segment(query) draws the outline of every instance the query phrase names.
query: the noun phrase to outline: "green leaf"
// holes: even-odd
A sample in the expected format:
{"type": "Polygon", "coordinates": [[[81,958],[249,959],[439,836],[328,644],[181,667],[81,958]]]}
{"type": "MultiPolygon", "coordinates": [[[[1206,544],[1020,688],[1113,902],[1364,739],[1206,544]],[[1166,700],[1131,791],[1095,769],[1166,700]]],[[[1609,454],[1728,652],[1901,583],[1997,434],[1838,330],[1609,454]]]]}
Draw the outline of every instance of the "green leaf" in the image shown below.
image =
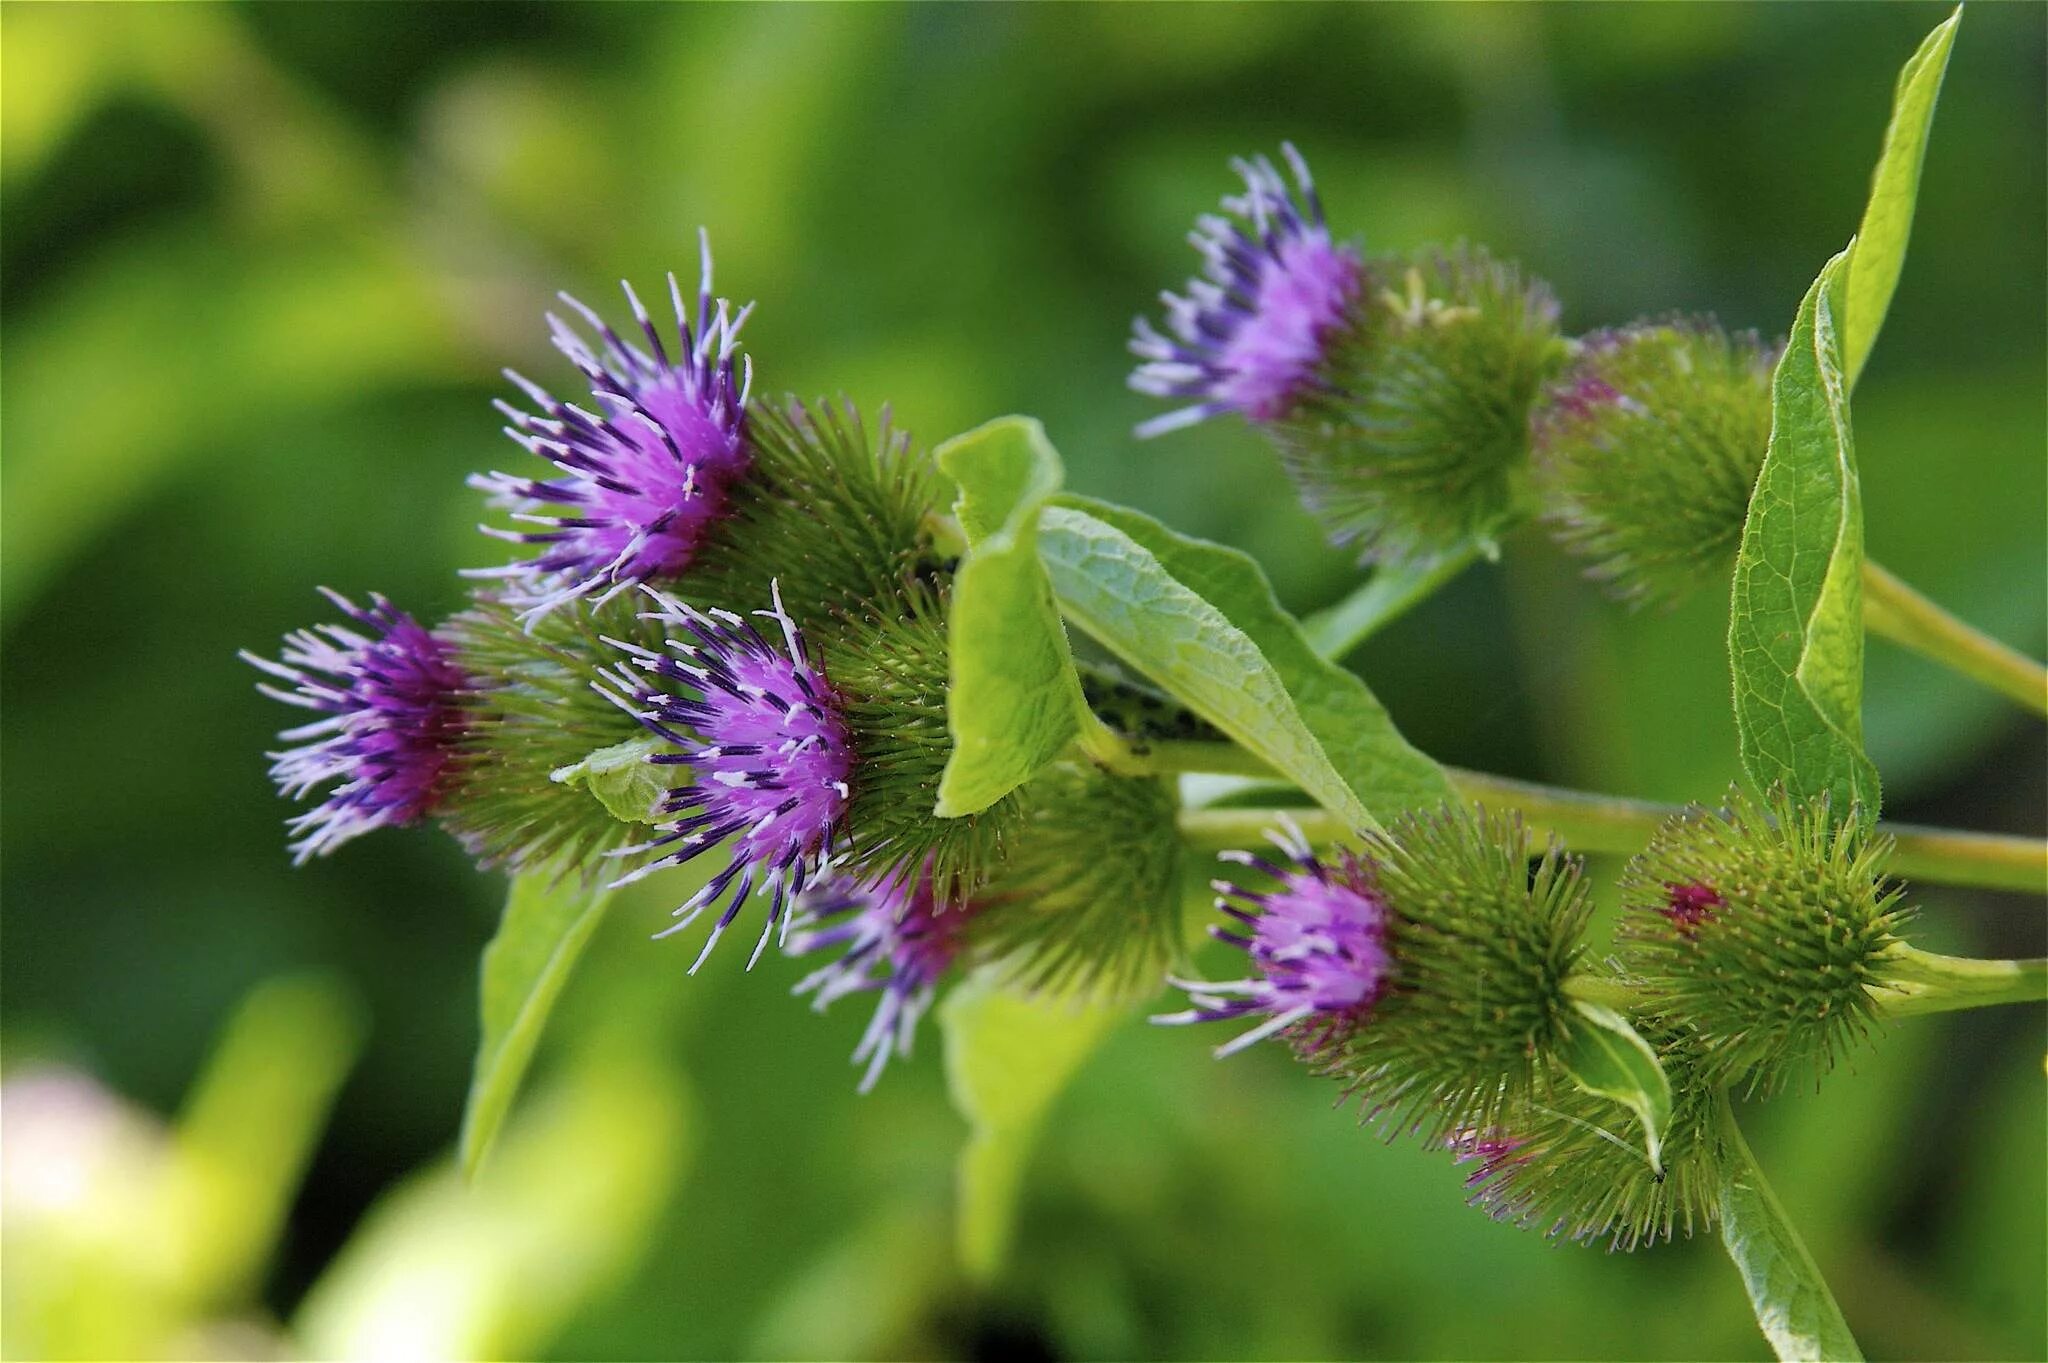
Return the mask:
{"type": "Polygon", "coordinates": [[[1301,626],[1312,647],[1324,657],[1339,661],[1377,632],[1400,617],[1464,570],[1481,552],[1477,543],[1468,543],[1453,553],[1427,562],[1380,565],[1364,583],[1339,602],[1307,618],[1301,626]]]}
{"type": "Polygon", "coordinates": [[[1900,72],[1880,158],[1873,175],[1871,192],[1850,258],[1842,320],[1843,367],[1848,389],[1855,385],[1882,326],[1904,263],[1930,128],[1962,9],[1960,4],[1949,18],[1932,30],[1900,72]]]}
{"type": "Polygon", "coordinates": [[[972,1130],[958,1163],[958,1235],[962,1264],[971,1279],[986,1284],[999,1272],[1013,1235],[1023,1175],[1041,1127],[1055,1099],[1111,1029],[1133,1011],[1129,1002],[1081,1004],[1052,994],[1030,994],[1004,984],[999,966],[983,967],[950,991],[939,1011],[949,1088],[954,1104],[972,1130]]]}
{"type": "Polygon", "coordinates": [[[1744,770],[1760,789],[1779,786],[1800,802],[1827,795],[1840,818],[1854,805],[1864,820],[1875,820],[1880,801],[1879,775],[1863,751],[1861,713],[1863,638],[1861,583],[1863,556],[1861,501],[1837,327],[1843,279],[1851,253],[1847,250],[1830,261],[1803,300],[1774,377],[1771,439],[1745,522],[1734,576],[1729,641],[1738,734],[1744,770]]]}
{"type": "Polygon", "coordinates": [[[1561,1064],[1583,1091],[1623,1104],[1636,1114],[1642,1124],[1646,1152],[1652,1171],[1663,1174],[1662,1145],[1672,1119],[1671,1085],[1655,1052],[1620,1013],[1606,1006],[1583,1000],[1573,1000],[1576,1012],[1567,1041],[1560,1053],[1561,1064]]]}
{"type": "Polygon", "coordinates": [[[647,758],[671,746],[656,735],[645,734],[596,751],[576,763],[556,769],[550,775],[554,782],[588,790],[618,821],[636,824],[652,823],[671,786],[663,768],[649,762],[647,758]]]}
{"type": "Polygon", "coordinates": [[[1720,1220],[1723,1245],[1741,1275],[1759,1325],[1779,1360],[1827,1360],[1831,1363],[1859,1363],[1863,1356],[1816,1264],[1763,1175],[1733,1119],[1725,1093],[1720,1098],[1720,1122],[1728,1156],[1720,1192],[1720,1220]]]}
{"type": "Polygon", "coordinates": [[[1453,795],[1441,768],[1402,738],[1384,709],[1358,677],[1317,654],[1293,619],[1280,608],[1261,569],[1235,550],[1180,535],[1139,513],[1080,498],[1063,498],[1041,518],[1041,553],[1066,615],[1118,657],[1289,778],[1321,804],[1357,829],[1377,828],[1380,816],[1437,804],[1453,795]]]}
{"type": "Polygon", "coordinates": [[[515,876],[499,930],[484,951],[481,963],[481,1036],[462,1124],[459,1159],[465,1173],[474,1177],[510,1109],[556,999],[601,920],[610,891],[590,885],[576,875],[538,871],[515,876]]]}
{"type": "Polygon", "coordinates": [[[467,1177],[444,1159],[417,1171],[380,1196],[306,1295],[292,1323],[292,1337],[308,1357],[343,1359],[541,1358],[566,1322],[613,1296],[661,1229],[674,1187],[687,1177],[695,1154],[690,1102],[680,1077],[662,1060],[640,1053],[635,1038],[581,1051],[509,1124],[497,1155],[479,1175],[467,1177]]]}
{"type": "Polygon", "coordinates": [[[1052,761],[1074,739],[1086,708],[1063,627],[1037,549],[1039,511],[1062,484],[1062,466],[1039,421],[1005,416],[949,441],[935,452],[939,465],[961,488],[954,510],[970,546],[956,574],[950,620],[947,719],[953,747],[939,786],[936,811],[941,818],[971,815],[989,807],[1052,761]]]}

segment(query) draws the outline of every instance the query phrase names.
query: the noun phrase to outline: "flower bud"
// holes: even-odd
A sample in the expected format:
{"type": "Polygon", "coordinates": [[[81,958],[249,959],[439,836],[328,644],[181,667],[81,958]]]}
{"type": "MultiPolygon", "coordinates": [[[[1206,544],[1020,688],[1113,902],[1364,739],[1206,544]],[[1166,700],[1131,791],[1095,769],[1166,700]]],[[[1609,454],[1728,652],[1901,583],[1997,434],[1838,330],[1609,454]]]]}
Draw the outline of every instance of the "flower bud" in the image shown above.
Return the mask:
{"type": "Polygon", "coordinates": [[[1548,393],[1534,421],[1537,484],[1556,538],[1569,550],[1592,561],[1590,572],[1621,598],[1639,602],[1672,602],[1705,582],[1726,583],[1770,436],[1772,352],[1752,333],[1729,335],[1709,320],[1680,320],[1599,333],[1582,340],[1570,371],[1548,393]]]}
{"type": "Polygon", "coordinates": [[[850,402],[807,404],[788,398],[749,408],[748,435],[752,460],[747,477],[733,488],[728,514],[708,533],[691,573],[674,590],[703,605],[765,600],[774,582],[796,623],[806,630],[828,626],[836,618],[894,598],[914,580],[944,566],[932,543],[931,520],[950,494],[929,453],[893,426],[886,410],[872,429],[850,402]]]}
{"type": "Polygon", "coordinates": [[[1694,809],[1667,822],[1623,871],[1622,965],[1645,997],[1645,1012],[1693,1036],[1707,1082],[1727,1084],[1746,1077],[1751,1091],[1773,1091],[1797,1073],[1822,1074],[1869,1030],[1878,1008],[1870,989],[1886,982],[1888,955],[1908,914],[1881,875],[1890,840],[1869,834],[1853,819],[1836,828],[1824,800],[1797,809],[1781,795],[1760,803],[1738,792],[1722,810],[1694,809]]]}
{"type": "Polygon", "coordinates": [[[1345,327],[1336,332],[1318,371],[1319,382],[1302,402],[1268,428],[1306,503],[1337,544],[1356,544],[1364,561],[1426,563],[1473,541],[1486,545],[1524,511],[1529,413],[1540,390],[1562,361],[1564,350],[1556,330],[1557,305],[1547,286],[1475,247],[1407,259],[1378,257],[1367,264],[1370,287],[1352,306],[1345,327]]]}
{"type": "MultiPolygon", "coordinates": [[[[605,636],[629,638],[654,647],[660,636],[637,618],[637,598],[596,606],[585,600],[568,601],[539,618],[522,621],[514,605],[484,598],[441,626],[475,685],[463,702],[466,723],[459,751],[468,779],[439,812],[442,823],[482,865],[524,870],[549,865],[594,870],[594,858],[623,844],[635,832],[592,794],[561,776],[596,753],[638,738],[645,730],[593,687],[612,652],[605,636]]],[[[639,822],[652,821],[650,805],[639,822]]]]}
{"type": "Polygon", "coordinates": [[[1025,987],[1074,994],[1128,997],[1156,990],[1162,972],[1184,949],[1177,789],[1169,779],[1115,776],[1083,760],[1058,761],[1022,788],[1018,816],[1006,842],[1007,855],[974,898],[980,910],[970,938],[978,955],[1003,959],[1008,976],[1025,987]]]}

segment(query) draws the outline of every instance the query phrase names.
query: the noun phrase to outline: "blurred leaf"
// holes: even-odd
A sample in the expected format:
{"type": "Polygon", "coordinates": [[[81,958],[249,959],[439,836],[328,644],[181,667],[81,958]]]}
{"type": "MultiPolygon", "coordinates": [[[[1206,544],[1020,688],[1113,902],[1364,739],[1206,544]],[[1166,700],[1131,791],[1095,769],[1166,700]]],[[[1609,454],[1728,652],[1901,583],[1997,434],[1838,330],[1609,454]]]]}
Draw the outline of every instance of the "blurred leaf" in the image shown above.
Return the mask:
{"type": "Polygon", "coordinates": [[[1861,590],[1863,550],[1860,492],[1836,324],[1841,284],[1851,253],[1847,250],[1831,260],[1804,298],[1773,380],[1773,419],[1770,443],[1746,519],[1734,577],[1729,638],[1739,742],[1744,768],[1759,789],[1781,785],[1797,801],[1829,796],[1837,818],[1847,818],[1853,805],[1865,821],[1877,818],[1880,794],[1878,774],[1863,752],[1861,712],[1863,637],[1861,590]]]}
{"type": "Polygon", "coordinates": [[[1964,11],[1960,3],[1949,18],[1932,30],[1900,72],[1880,158],[1874,173],[1870,196],[1851,253],[1844,295],[1841,344],[1844,387],[1853,390],[1884,321],[1905,259],[1930,129],[1955,34],[1964,11]]]}
{"type": "Polygon", "coordinates": [[[1110,1029],[1131,1014],[1130,1004],[1081,1004],[1049,994],[1031,995],[1002,983],[998,967],[984,967],[953,988],[940,1008],[949,1092],[972,1132],[958,1163],[958,1238],[963,1267],[971,1278],[986,1283],[1000,1271],[1014,1232],[1023,1173],[1051,1104],[1110,1029]]]}
{"type": "Polygon", "coordinates": [[[1388,814],[1439,803],[1451,794],[1440,767],[1402,739],[1386,712],[1359,677],[1315,654],[1297,623],[1280,608],[1258,564],[1237,551],[1178,534],[1135,512],[1080,498],[1063,498],[1042,519],[1042,552],[1063,607],[1083,628],[1129,665],[1165,689],[1356,827],[1376,828],[1375,808],[1388,814]]]}
{"type": "Polygon", "coordinates": [[[970,545],[956,575],[950,621],[950,677],[946,710],[953,746],[939,788],[936,812],[942,818],[981,812],[1034,775],[1068,746],[1086,709],[1062,624],[1037,549],[1039,512],[1062,483],[1062,464],[1036,419],[1005,416],[947,442],[935,452],[940,468],[960,485],[955,511],[970,545]]]}
{"type": "Polygon", "coordinates": [[[454,346],[425,278],[372,244],[294,242],[287,248],[256,250],[203,227],[138,238],[30,315],[9,318],[8,400],[0,411],[7,572],[0,579],[0,606],[10,624],[54,573],[186,461],[206,458],[282,411],[358,397],[391,382],[426,383],[453,373],[454,346]],[[150,363],[123,370],[121,401],[106,400],[105,374],[114,337],[123,351],[150,356],[150,363]]]}
{"type": "Polygon", "coordinates": [[[1453,554],[1432,562],[1378,566],[1364,583],[1339,602],[1307,618],[1301,627],[1312,647],[1323,656],[1337,662],[1467,568],[1479,552],[1478,546],[1469,544],[1453,554]]]}
{"type": "Polygon", "coordinates": [[[636,1057],[585,1056],[509,1128],[493,1165],[471,1181],[447,1162],[414,1176],[383,1197],[306,1298],[294,1332],[308,1356],[321,1358],[460,1359],[537,1356],[568,1316],[638,1256],[688,1158],[683,1094],[672,1072],[636,1057]]]}
{"type": "Polygon", "coordinates": [[[1780,1360],[1861,1361],[1862,1355],[1814,1261],[1755,1162],[1722,1095],[1720,1102],[1727,1161],[1720,1201],[1721,1239],[1743,1280],[1759,1326],[1780,1360]]]}
{"type": "Polygon", "coordinates": [[[460,1153],[463,1172],[476,1176],[510,1110],[548,1017],[567,979],[602,918],[610,891],[592,886],[575,873],[539,871],[515,875],[498,932],[485,949],[481,963],[481,1035],[461,1128],[460,1153]]]}
{"type": "Polygon", "coordinates": [[[261,1276],[342,1080],[353,1065],[363,1040],[364,1021],[355,998],[337,981],[317,975],[272,981],[257,988],[237,1010],[177,1124],[172,1192],[175,1223],[182,1248],[178,1263],[186,1291],[198,1302],[236,1302],[260,1285],[261,1276]]]}
{"type": "Polygon", "coordinates": [[[1601,1005],[1575,999],[1576,1016],[1570,1024],[1570,1035],[1560,1054],[1561,1063],[1576,1084],[1589,1093],[1619,1102],[1633,1111],[1642,1123],[1647,1156],[1653,1170],[1662,1172],[1661,1147],[1671,1117],[1672,1097],[1669,1082],[1654,1051],[1619,1012],[1601,1005]]]}
{"type": "Polygon", "coordinates": [[[671,788],[662,776],[664,768],[647,760],[669,745],[653,734],[645,734],[596,751],[580,761],[549,773],[552,781],[588,791],[621,823],[644,824],[651,823],[671,788]]]}

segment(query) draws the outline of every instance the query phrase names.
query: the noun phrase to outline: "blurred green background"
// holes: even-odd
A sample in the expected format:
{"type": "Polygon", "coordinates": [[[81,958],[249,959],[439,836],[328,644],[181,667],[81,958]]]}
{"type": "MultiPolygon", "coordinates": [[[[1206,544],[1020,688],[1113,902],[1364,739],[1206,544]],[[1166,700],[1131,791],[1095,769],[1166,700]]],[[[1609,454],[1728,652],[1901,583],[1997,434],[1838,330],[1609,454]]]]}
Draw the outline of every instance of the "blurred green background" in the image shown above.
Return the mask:
{"type": "MultiPolygon", "coordinates": [[[[1193,267],[1183,232],[1231,183],[1226,158],[1296,140],[1314,165],[1335,227],[1383,248],[1477,239],[1555,283],[1572,331],[1680,309],[1780,333],[1809,279],[1854,229],[1896,73],[1941,5],[1367,6],[7,5],[0,29],[0,307],[3,311],[4,1048],[12,1076],[63,1063],[162,1114],[178,1108],[243,998],[276,975],[323,971],[290,1025],[264,1023],[260,993],[211,1072],[298,1075],[305,1141],[359,1026],[367,1039],[269,1253],[260,1243],[148,1321],[131,1293],[90,1291],[15,1350],[263,1351],[285,1320],[309,1350],[608,1357],[1764,1357],[1734,1276],[1710,1237],[1625,1257],[1550,1244],[1467,1211],[1448,1161],[1364,1133],[1274,1047],[1218,1065],[1192,1035],[1124,1026],[1060,1103],[1030,1177],[1015,1261],[992,1290],[966,1288],[949,1258],[952,1162],[964,1133],[945,1098],[936,1035],[864,1101],[847,1063],[861,1009],[816,1018],[786,995],[798,966],[726,955],[690,981],[684,948],[647,941],[674,896],[660,881],[616,907],[543,1050],[538,1102],[476,1197],[421,1169],[452,1142],[475,1038],[475,967],[504,891],[432,830],[387,834],[294,872],[261,755],[284,718],[233,655],[326,614],[312,586],[384,591],[425,617],[459,605],[455,567],[493,561],[463,474],[517,460],[489,406],[503,363],[567,385],[539,318],[557,287],[613,310],[615,280],[694,268],[696,226],[711,229],[722,292],[761,304],[746,333],[762,387],[886,402],[928,441],[1012,409],[1041,415],[1080,487],[1257,553],[1299,610],[1341,594],[1354,570],[1319,542],[1257,439],[1223,423],[1139,447],[1127,431],[1155,407],[1123,388],[1129,318],[1193,267]],[[193,1318],[242,1321],[193,1345],[193,1318]]],[[[1965,18],[1935,128],[1910,261],[1856,406],[1871,553],[1968,618],[2033,651],[2047,617],[2043,8],[1983,5],[1965,18]]],[[[2048,1326],[2041,1016],[2015,1010],[1903,1024],[1826,1086],[1751,1114],[1760,1151],[1873,1357],[2042,1357],[2048,1326]]],[[[1355,660],[1413,740],[1454,763],[1672,800],[1716,796],[1735,771],[1720,601],[1635,617],[1599,599],[1537,534],[1523,534],[1355,660]]],[[[1874,643],[1867,720],[1894,817],[2039,834],[2048,736],[1986,693],[1874,643]]],[[[1982,954],[2042,954],[2038,899],[1928,889],[1923,932],[1934,946],[1982,954]]],[[[143,1198],[109,1175],[79,1282],[125,1282],[143,1198]]],[[[10,1311],[27,1311],[36,1224],[16,1199],[5,1245],[10,1311]]],[[[260,1082],[180,1129],[270,1130],[260,1082]]],[[[107,1159],[154,1188],[149,1140],[106,1142],[107,1159]]],[[[289,1123],[261,1165],[292,1184],[289,1123]]],[[[27,1099],[4,1103],[9,1152],[22,1145],[27,1099]]],[[[222,1235],[182,1223],[181,1264],[222,1235]]]]}

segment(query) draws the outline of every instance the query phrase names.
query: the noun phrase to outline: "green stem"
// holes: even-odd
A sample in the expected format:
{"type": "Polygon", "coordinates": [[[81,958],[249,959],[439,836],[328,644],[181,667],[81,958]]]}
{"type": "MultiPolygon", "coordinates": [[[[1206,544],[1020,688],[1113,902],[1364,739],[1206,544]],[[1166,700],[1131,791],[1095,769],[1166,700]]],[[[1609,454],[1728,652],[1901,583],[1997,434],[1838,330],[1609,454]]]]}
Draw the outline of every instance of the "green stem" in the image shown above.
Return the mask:
{"type": "Polygon", "coordinates": [[[2002,693],[2037,714],[2048,715],[2048,667],[1958,619],[1879,565],[1866,559],[1862,575],[1865,628],[2002,693]]]}
{"type": "MultiPolygon", "coordinates": [[[[1495,808],[1519,810],[1536,834],[1554,833],[1576,851],[1632,854],[1642,849],[1658,826],[1684,809],[1680,806],[1570,790],[1448,767],[1447,772],[1460,795],[1495,808]]],[[[1966,832],[1883,822],[1877,831],[1894,839],[1894,851],[1887,868],[1893,875],[1925,882],[2039,893],[2048,890],[2048,841],[2012,836],[1966,832]]],[[[1296,809],[1227,809],[1183,811],[1182,831],[1198,844],[1220,848],[1251,845],[1283,816],[1293,819],[1313,843],[1330,844],[1351,838],[1352,831],[1323,810],[1308,807],[1296,809]]]]}
{"type": "Polygon", "coordinates": [[[2048,1001],[2048,960],[1976,960],[1929,953],[1903,944],[1895,948],[1888,963],[1888,987],[1873,990],[1890,1016],[1909,1016],[2015,1003],[2048,1001]]]}
{"type": "Polygon", "coordinates": [[[1728,1161],[1719,1199],[1722,1242],[1743,1280],[1759,1326],[1780,1360],[1824,1360],[1859,1363],[1863,1357],[1818,1267],[1762,1173],[1735,1120],[1726,1091],[1717,1096],[1717,1120],[1728,1161]]]}
{"type": "Polygon", "coordinates": [[[1588,974],[1577,974],[1567,977],[1563,983],[1563,990],[1571,998],[1605,1006],[1626,1015],[1638,1008],[1642,1001],[1638,992],[1622,981],[1613,977],[1588,974]]]}

